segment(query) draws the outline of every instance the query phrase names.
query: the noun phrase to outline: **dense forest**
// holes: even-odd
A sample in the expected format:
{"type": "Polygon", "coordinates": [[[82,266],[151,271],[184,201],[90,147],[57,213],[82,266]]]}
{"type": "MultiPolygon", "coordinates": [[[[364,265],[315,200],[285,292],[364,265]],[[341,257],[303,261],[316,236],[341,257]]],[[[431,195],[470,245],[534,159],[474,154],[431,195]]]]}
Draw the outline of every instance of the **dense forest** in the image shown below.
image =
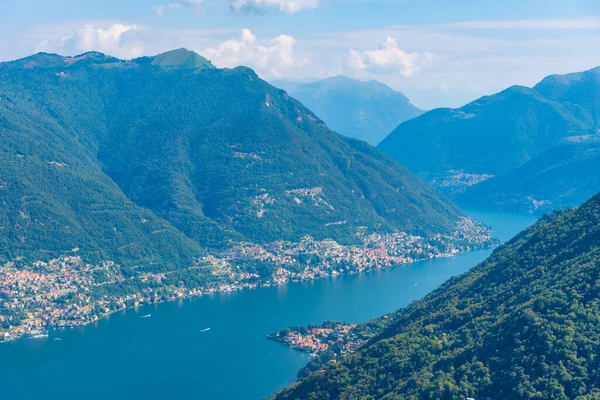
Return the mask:
{"type": "Polygon", "coordinates": [[[361,226],[380,233],[401,231],[426,236],[452,232],[462,215],[459,210],[410,172],[381,151],[359,141],[345,138],[329,130],[318,117],[283,91],[267,84],[248,68],[218,69],[195,53],[182,49],[151,57],[123,61],[97,52],[70,57],[42,53],[20,60],[0,64],[0,262],[25,257],[32,261],[76,252],[91,261],[106,259],[125,264],[146,264],[165,268],[186,266],[212,249],[222,250],[243,241],[265,244],[278,240],[298,240],[307,234],[319,239],[332,238],[343,244],[356,243],[356,232],[361,226]]]}
{"type": "Polygon", "coordinates": [[[390,322],[374,321],[371,326],[380,327],[380,331],[360,350],[336,365],[323,367],[277,395],[276,399],[462,399],[467,397],[498,399],[595,399],[600,397],[600,296],[600,194],[577,209],[558,212],[545,216],[538,222],[495,251],[488,259],[467,273],[452,279],[426,297],[388,316],[390,322]]]}

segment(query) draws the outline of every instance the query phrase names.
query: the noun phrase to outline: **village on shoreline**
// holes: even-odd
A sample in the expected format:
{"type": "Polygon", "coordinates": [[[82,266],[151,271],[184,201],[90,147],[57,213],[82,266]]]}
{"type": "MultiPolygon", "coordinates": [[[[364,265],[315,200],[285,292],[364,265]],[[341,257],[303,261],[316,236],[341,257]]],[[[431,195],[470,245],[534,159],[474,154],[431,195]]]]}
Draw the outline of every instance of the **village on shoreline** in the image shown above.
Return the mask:
{"type": "Polygon", "coordinates": [[[292,349],[308,353],[313,357],[322,356],[327,353],[331,354],[328,363],[332,364],[336,363],[338,359],[353,353],[360,347],[367,342],[367,339],[355,333],[356,324],[351,324],[328,321],[319,326],[295,327],[291,327],[281,331],[267,335],[268,339],[281,342],[292,349]]]}
{"type": "Polygon", "coordinates": [[[448,257],[497,244],[492,238],[490,230],[468,218],[462,218],[453,235],[438,235],[428,238],[401,233],[387,234],[369,234],[358,232],[362,245],[343,246],[332,240],[317,240],[307,236],[298,242],[280,241],[263,246],[250,243],[242,243],[218,255],[207,255],[191,268],[155,274],[148,273],[126,278],[118,265],[109,261],[96,264],[88,264],[75,254],[47,261],[38,261],[30,264],[21,259],[0,266],[0,342],[26,337],[47,335],[49,329],[63,327],[87,325],[115,312],[129,308],[220,292],[229,292],[242,289],[273,286],[333,276],[351,274],[442,257],[448,257]]]}

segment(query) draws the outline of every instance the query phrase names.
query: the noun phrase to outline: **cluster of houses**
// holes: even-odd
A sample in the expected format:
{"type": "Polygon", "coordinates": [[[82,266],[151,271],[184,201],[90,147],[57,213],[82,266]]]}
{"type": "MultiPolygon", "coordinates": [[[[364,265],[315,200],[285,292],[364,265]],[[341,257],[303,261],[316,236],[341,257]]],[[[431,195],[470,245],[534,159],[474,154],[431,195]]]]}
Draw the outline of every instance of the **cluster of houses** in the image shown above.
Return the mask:
{"type": "MultiPolygon", "coordinates": [[[[252,243],[241,243],[220,254],[207,256],[201,261],[201,270],[212,274],[212,280],[204,287],[187,287],[183,282],[175,282],[167,287],[148,283],[160,283],[169,273],[139,275],[145,287],[140,293],[117,294],[108,298],[93,298],[92,293],[95,287],[124,280],[119,268],[113,262],[103,262],[98,265],[85,264],[79,256],[68,256],[45,262],[40,261],[24,266],[16,266],[13,262],[0,266],[0,298],[7,299],[0,303],[0,340],[10,340],[50,326],[82,325],[97,320],[99,316],[121,309],[138,305],[217,292],[225,292],[260,286],[280,285],[289,282],[309,280],[341,274],[349,274],[421,260],[454,255],[490,243],[490,231],[465,217],[451,235],[438,235],[428,238],[401,233],[383,234],[367,234],[359,230],[356,235],[363,241],[360,245],[341,245],[332,239],[318,240],[307,236],[296,242],[277,241],[264,246],[252,243]],[[269,266],[272,270],[267,276],[247,267],[257,262],[269,266]],[[102,282],[97,281],[98,276],[104,277],[102,282]]],[[[318,352],[326,351],[329,342],[315,341],[327,332],[320,331],[309,338],[295,339],[301,347],[313,348],[318,352]]],[[[308,195],[319,195],[318,188],[307,192],[308,195]]]]}
{"type": "Polygon", "coordinates": [[[357,325],[337,323],[332,326],[330,324],[326,327],[300,328],[292,328],[288,330],[269,335],[268,338],[285,343],[289,347],[301,351],[307,352],[314,356],[320,355],[330,350],[333,356],[339,356],[343,357],[355,351],[367,341],[352,332],[357,325]]]}
{"type": "Polygon", "coordinates": [[[29,266],[17,267],[13,262],[0,266],[0,294],[6,299],[0,306],[0,340],[8,341],[26,335],[36,335],[46,330],[49,325],[56,326],[81,325],[98,319],[92,313],[94,306],[88,291],[94,283],[93,275],[95,271],[101,270],[106,271],[109,276],[113,264],[105,263],[98,266],[84,263],[79,256],[70,256],[51,260],[47,262],[38,261],[29,266]]]}

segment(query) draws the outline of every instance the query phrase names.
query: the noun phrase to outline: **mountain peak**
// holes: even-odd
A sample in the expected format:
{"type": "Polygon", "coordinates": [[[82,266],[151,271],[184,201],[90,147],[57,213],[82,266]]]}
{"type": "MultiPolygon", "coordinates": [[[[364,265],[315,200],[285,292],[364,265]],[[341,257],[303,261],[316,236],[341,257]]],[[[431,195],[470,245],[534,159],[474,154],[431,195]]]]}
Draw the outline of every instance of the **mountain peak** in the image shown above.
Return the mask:
{"type": "MultiPolygon", "coordinates": [[[[34,68],[58,68],[72,65],[116,63],[128,64],[129,61],[119,59],[103,53],[95,51],[91,51],[73,56],[64,56],[57,54],[41,52],[15,61],[0,64],[11,67],[34,68]]],[[[139,64],[151,64],[170,69],[176,68],[195,69],[213,69],[215,68],[210,61],[193,51],[184,48],[180,48],[149,57],[145,56],[136,59],[132,62],[139,64]]]]}
{"type": "Polygon", "coordinates": [[[13,61],[11,61],[0,63],[2,65],[9,66],[13,66],[26,68],[43,67],[63,65],[64,63],[64,57],[57,54],[48,53],[44,52],[40,52],[33,55],[13,61]]]}
{"type": "Polygon", "coordinates": [[[121,62],[122,60],[112,56],[96,51],[90,51],[71,57],[62,57],[64,63],[69,65],[84,62],[90,64],[100,64],[117,62],[121,62]]]}
{"type": "Polygon", "coordinates": [[[284,81],[273,82],[299,100],[325,121],[327,125],[335,131],[346,136],[366,141],[374,145],[380,142],[386,134],[395,128],[399,123],[420,115],[422,111],[415,107],[404,94],[396,91],[384,84],[375,80],[363,81],[345,76],[336,76],[308,83],[284,81]]]}
{"type": "Polygon", "coordinates": [[[376,80],[364,81],[341,75],[327,78],[311,83],[316,87],[346,91],[363,96],[370,97],[376,95],[403,95],[383,83],[376,80]]]}
{"type": "Polygon", "coordinates": [[[566,74],[557,74],[551,75],[545,78],[536,85],[533,88],[551,99],[555,99],[574,90],[581,90],[585,92],[587,87],[595,87],[598,83],[600,79],[600,66],[592,69],[581,72],[570,73],[566,74]]]}
{"type": "Polygon", "coordinates": [[[76,64],[80,65],[82,61],[88,64],[102,64],[122,61],[114,57],[97,51],[91,51],[73,56],[63,56],[58,54],[42,52],[17,60],[0,64],[13,67],[19,67],[27,69],[36,68],[61,68],[70,66],[76,64]]]}
{"type": "Polygon", "coordinates": [[[150,58],[152,64],[159,65],[166,68],[189,68],[194,69],[198,68],[211,69],[215,68],[210,61],[193,51],[183,48],[173,50],[162,53],[150,58]]]}

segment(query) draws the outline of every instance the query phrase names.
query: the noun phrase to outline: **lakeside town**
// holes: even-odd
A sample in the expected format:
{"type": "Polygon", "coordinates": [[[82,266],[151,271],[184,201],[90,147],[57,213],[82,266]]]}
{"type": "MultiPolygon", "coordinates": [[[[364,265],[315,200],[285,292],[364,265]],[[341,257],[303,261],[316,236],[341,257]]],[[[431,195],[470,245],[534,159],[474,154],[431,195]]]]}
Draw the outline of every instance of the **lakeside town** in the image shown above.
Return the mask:
{"type": "Polygon", "coordinates": [[[46,334],[52,328],[84,325],[98,321],[102,317],[123,309],[207,294],[283,284],[345,274],[351,274],[424,260],[451,256],[496,244],[492,238],[490,230],[468,218],[462,218],[451,235],[436,235],[430,238],[399,233],[388,234],[368,233],[360,228],[356,234],[361,243],[356,245],[342,245],[331,239],[319,240],[306,236],[297,242],[279,241],[264,245],[241,243],[222,253],[205,256],[189,268],[158,273],[142,273],[131,276],[124,274],[121,266],[109,261],[93,264],[87,263],[74,251],[72,255],[49,260],[29,263],[22,259],[0,265],[0,341],[10,341],[26,336],[38,336],[46,334]]]}
{"type": "Polygon", "coordinates": [[[339,359],[351,354],[367,342],[367,339],[356,330],[357,324],[350,324],[328,321],[319,326],[297,327],[293,327],[274,333],[267,335],[268,339],[281,342],[290,348],[300,351],[309,353],[313,357],[322,357],[328,354],[327,364],[335,364],[339,359]]]}
{"type": "Polygon", "coordinates": [[[437,176],[433,176],[427,179],[433,186],[441,192],[451,197],[461,194],[469,188],[486,180],[494,177],[494,175],[488,174],[484,174],[468,173],[463,171],[449,170],[437,176]]]}
{"type": "Polygon", "coordinates": [[[335,365],[344,358],[354,353],[374,337],[396,321],[396,313],[389,313],[363,323],[357,324],[333,321],[327,321],[319,325],[297,326],[292,326],[277,332],[268,334],[267,339],[280,342],[291,349],[310,354],[310,361],[298,371],[299,380],[314,372],[323,371],[328,366],[335,365]]]}

